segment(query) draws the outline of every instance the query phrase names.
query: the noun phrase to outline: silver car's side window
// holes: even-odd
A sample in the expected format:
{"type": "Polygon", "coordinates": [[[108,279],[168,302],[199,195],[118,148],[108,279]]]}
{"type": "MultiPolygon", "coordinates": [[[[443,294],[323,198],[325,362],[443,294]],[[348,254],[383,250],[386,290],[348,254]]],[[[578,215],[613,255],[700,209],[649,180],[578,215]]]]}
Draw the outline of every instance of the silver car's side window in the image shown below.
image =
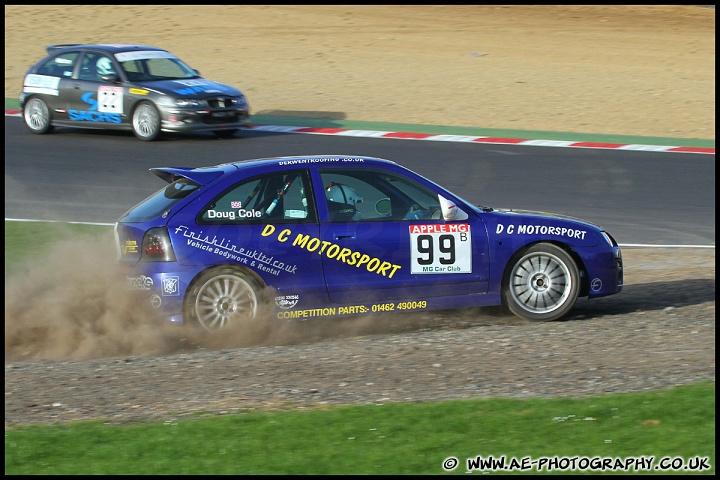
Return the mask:
{"type": "Polygon", "coordinates": [[[81,61],[81,65],[78,74],[78,79],[83,80],[95,81],[99,82],[102,81],[102,76],[107,75],[117,74],[110,58],[105,55],[93,53],[85,53],[81,61]]]}
{"type": "Polygon", "coordinates": [[[68,53],[54,57],[41,66],[38,70],[37,74],[66,78],[72,78],[73,72],[79,53],[68,53]]]}

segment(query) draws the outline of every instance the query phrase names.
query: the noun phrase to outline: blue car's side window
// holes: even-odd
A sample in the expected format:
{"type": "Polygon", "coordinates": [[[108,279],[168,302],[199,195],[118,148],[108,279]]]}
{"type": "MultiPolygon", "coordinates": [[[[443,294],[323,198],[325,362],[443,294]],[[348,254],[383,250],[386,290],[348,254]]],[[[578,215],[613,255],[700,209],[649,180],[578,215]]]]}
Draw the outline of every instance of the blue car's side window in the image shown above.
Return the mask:
{"type": "Polygon", "coordinates": [[[335,223],[357,221],[408,221],[439,218],[439,202],[437,194],[407,178],[386,172],[358,169],[327,168],[320,170],[330,222],[335,223]]]}
{"type": "Polygon", "coordinates": [[[312,203],[306,194],[310,192],[307,173],[299,171],[268,174],[244,180],[228,189],[203,208],[198,216],[198,222],[202,224],[282,223],[310,223],[316,221],[316,215],[312,203]]]}

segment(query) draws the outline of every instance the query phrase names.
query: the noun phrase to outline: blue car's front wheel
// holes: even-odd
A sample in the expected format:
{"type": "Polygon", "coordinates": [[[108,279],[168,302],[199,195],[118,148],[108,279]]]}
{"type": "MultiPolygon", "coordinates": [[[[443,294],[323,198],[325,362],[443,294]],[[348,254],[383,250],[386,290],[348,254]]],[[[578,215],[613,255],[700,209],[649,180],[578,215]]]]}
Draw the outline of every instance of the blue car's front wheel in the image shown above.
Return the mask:
{"type": "Polygon", "coordinates": [[[575,306],[580,290],[580,274],[576,263],[570,255],[557,245],[541,243],[532,246],[513,261],[503,283],[503,299],[510,311],[520,317],[535,321],[549,321],[556,320],[564,316],[575,306]]]}

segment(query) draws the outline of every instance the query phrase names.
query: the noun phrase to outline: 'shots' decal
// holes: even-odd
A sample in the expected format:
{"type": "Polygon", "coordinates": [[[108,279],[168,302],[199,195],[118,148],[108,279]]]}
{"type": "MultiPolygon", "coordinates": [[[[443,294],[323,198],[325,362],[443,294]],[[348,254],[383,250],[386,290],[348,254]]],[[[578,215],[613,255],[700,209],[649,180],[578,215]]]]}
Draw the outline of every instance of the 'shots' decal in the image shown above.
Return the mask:
{"type": "Polygon", "coordinates": [[[320,317],[363,314],[366,313],[384,313],[400,311],[421,310],[427,308],[427,301],[422,300],[418,301],[410,301],[388,302],[332,307],[324,307],[296,310],[279,311],[276,315],[278,319],[291,319],[320,317]]]}
{"type": "Polygon", "coordinates": [[[419,274],[468,273],[472,273],[472,242],[469,224],[414,224],[409,226],[410,236],[411,262],[411,273],[419,274]]]}
{"type": "Polygon", "coordinates": [[[563,236],[578,239],[584,239],[587,232],[585,230],[573,229],[565,227],[561,227],[544,225],[529,225],[525,224],[515,225],[510,225],[506,226],[502,224],[498,224],[496,228],[496,233],[499,234],[504,232],[509,235],[530,235],[534,234],[563,236]]]}
{"type": "Polygon", "coordinates": [[[76,110],[72,109],[68,110],[68,116],[71,120],[80,121],[88,121],[104,123],[122,123],[120,115],[122,111],[122,87],[106,87],[110,90],[103,90],[102,94],[99,92],[102,102],[99,102],[93,98],[94,92],[88,92],[82,95],[82,100],[89,105],[88,110],[76,110]],[[120,93],[114,90],[116,88],[120,88],[120,93]]]}
{"type": "Polygon", "coordinates": [[[219,238],[214,235],[212,239],[207,235],[203,236],[201,231],[198,233],[193,232],[187,226],[181,225],[174,230],[176,234],[182,232],[183,236],[188,238],[186,245],[206,251],[254,268],[261,271],[278,276],[282,271],[294,274],[296,273],[297,265],[286,264],[278,260],[274,260],[274,256],[269,256],[256,249],[247,249],[242,247],[238,247],[229,240],[225,238],[219,238]]]}
{"type": "MultiPolygon", "coordinates": [[[[402,267],[400,266],[360,252],[354,251],[346,247],[342,247],[329,241],[323,240],[303,234],[298,233],[292,241],[292,246],[305,249],[310,252],[316,252],[320,255],[324,255],[326,258],[336,260],[357,268],[363,268],[369,272],[390,278],[402,267]]],[[[292,235],[292,231],[286,228],[280,231],[277,235],[277,240],[282,243],[289,241],[292,235]]],[[[266,237],[272,235],[276,229],[275,225],[267,224],[260,235],[266,237]]]]}

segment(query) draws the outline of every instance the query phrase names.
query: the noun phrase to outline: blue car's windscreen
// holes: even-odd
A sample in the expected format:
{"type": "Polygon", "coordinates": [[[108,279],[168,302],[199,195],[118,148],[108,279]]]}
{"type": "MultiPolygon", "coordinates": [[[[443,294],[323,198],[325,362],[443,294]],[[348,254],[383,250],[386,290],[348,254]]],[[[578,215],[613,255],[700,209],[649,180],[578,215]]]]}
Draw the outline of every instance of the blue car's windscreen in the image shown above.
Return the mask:
{"type": "Polygon", "coordinates": [[[122,216],[120,220],[124,222],[145,222],[156,218],[165,212],[169,211],[173,206],[193,192],[198,189],[200,185],[186,178],[180,178],[152,195],[122,216]]]}

